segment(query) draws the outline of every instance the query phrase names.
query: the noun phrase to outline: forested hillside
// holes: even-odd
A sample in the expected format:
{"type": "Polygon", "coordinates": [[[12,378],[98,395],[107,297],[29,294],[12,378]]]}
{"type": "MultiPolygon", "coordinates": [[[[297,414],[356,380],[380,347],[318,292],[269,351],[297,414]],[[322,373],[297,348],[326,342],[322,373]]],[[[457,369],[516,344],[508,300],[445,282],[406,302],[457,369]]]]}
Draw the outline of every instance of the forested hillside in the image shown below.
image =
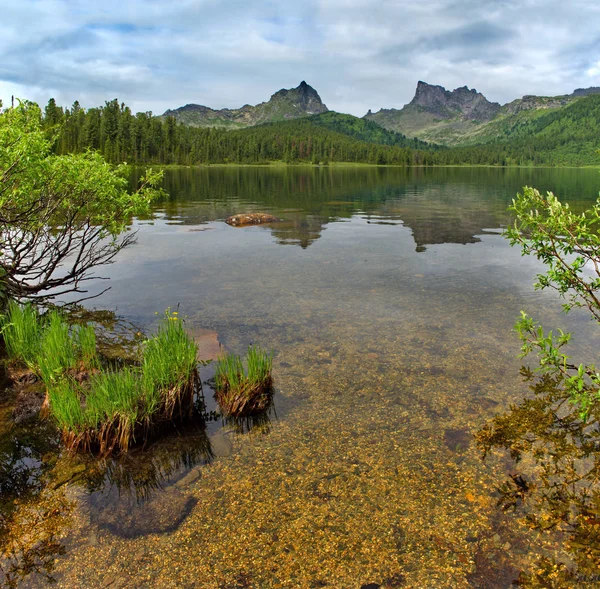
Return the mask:
{"type": "Polygon", "coordinates": [[[496,138],[477,145],[449,148],[431,145],[382,128],[372,121],[330,112],[299,119],[266,124],[240,130],[191,127],[176,121],[173,117],[157,118],[149,112],[133,114],[129,108],[115,99],[98,108],[83,110],[77,102],[69,109],[59,108],[52,99],[45,108],[44,124],[47,132],[56,139],[55,149],[58,154],[84,151],[90,149],[99,150],[110,163],[125,161],[135,164],[174,164],[191,165],[217,163],[261,164],[277,161],[292,163],[318,163],[341,162],[399,165],[458,165],[462,164],[503,165],[591,165],[600,161],[597,151],[600,147],[600,95],[585,96],[563,108],[513,120],[508,124],[496,128],[496,138]]]}
{"type": "Polygon", "coordinates": [[[372,123],[345,114],[321,119],[324,115],[257,126],[242,130],[230,130],[192,127],[179,123],[172,116],[162,120],[148,112],[133,114],[129,108],[115,99],[100,107],[84,111],[76,102],[71,109],[62,110],[52,99],[45,108],[45,125],[49,133],[56,134],[56,153],[80,152],[89,149],[99,150],[110,163],[123,161],[142,164],[177,164],[190,165],[212,163],[229,163],[260,164],[274,161],[319,163],[346,162],[405,165],[434,164],[430,151],[413,148],[425,144],[385,130],[372,123]]]}
{"type": "Polygon", "coordinates": [[[600,148],[600,95],[592,94],[563,108],[532,117],[522,119],[510,125],[506,125],[497,139],[488,143],[466,147],[458,147],[446,150],[440,155],[448,164],[471,163],[487,163],[507,165],[517,164],[558,165],[588,165],[600,163],[600,157],[597,152],[600,148]]]}

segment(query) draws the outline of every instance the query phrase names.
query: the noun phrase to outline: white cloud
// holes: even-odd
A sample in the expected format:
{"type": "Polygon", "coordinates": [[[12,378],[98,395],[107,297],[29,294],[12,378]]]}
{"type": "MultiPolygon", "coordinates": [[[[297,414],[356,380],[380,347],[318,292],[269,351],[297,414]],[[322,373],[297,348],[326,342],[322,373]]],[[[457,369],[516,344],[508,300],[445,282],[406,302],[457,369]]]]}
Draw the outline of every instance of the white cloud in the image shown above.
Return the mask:
{"type": "Polygon", "coordinates": [[[600,61],[597,61],[595,64],[586,71],[586,75],[590,77],[596,77],[600,76],[600,61]]]}

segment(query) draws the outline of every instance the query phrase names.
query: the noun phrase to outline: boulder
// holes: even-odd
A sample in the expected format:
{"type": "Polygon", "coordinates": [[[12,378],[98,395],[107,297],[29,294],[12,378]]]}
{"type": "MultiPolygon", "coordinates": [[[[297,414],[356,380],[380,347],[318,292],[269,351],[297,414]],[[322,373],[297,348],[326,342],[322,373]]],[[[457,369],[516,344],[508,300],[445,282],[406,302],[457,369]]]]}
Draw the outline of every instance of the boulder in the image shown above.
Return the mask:
{"type": "Polygon", "coordinates": [[[228,217],[225,222],[232,226],[241,226],[256,225],[274,222],[280,220],[273,215],[262,213],[248,213],[246,214],[239,214],[228,217]]]}

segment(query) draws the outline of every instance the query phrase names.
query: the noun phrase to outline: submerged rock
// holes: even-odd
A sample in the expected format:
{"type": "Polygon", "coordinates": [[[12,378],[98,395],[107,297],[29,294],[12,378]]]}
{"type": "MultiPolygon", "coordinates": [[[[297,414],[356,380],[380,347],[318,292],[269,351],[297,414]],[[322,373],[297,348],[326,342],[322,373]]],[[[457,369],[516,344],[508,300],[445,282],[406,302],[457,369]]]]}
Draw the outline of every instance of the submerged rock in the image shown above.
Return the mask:
{"type": "Polygon", "coordinates": [[[223,353],[223,347],[218,338],[217,332],[213,330],[200,328],[192,328],[187,331],[193,339],[197,346],[198,352],[198,359],[203,360],[215,360],[223,353]]]}
{"type": "Polygon", "coordinates": [[[189,486],[193,483],[200,479],[202,475],[202,471],[200,466],[193,469],[176,482],[174,485],[177,489],[181,489],[189,486]]]}
{"type": "Polygon", "coordinates": [[[467,449],[473,437],[469,431],[465,429],[445,429],[444,434],[444,442],[447,447],[454,452],[462,452],[467,449]]]}
{"type": "Polygon", "coordinates": [[[57,489],[66,484],[71,483],[80,478],[81,478],[86,471],[86,465],[79,463],[73,463],[68,461],[61,465],[51,485],[51,489],[57,489]]]}
{"type": "Polygon", "coordinates": [[[19,391],[15,401],[15,406],[12,414],[13,420],[17,423],[23,422],[38,416],[43,407],[46,396],[45,392],[38,387],[33,386],[31,387],[27,387],[19,391]]]}
{"type": "Polygon", "coordinates": [[[272,215],[263,213],[249,213],[247,214],[239,214],[228,217],[225,222],[232,226],[243,226],[270,223],[280,220],[278,218],[272,215]]]}
{"type": "Polygon", "coordinates": [[[197,503],[197,499],[172,487],[165,492],[155,492],[150,499],[140,502],[136,501],[135,497],[122,498],[108,503],[100,510],[95,519],[99,527],[108,531],[114,535],[124,538],[135,538],[150,534],[162,534],[175,531],[184,521],[197,503]]]}
{"type": "Polygon", "coordinates": [[[13,389],[17,394],[12,414],[13,420],[17,423],[23,422],[38,416],[44,406],[46,399],[46,394],[44,385],[33,371],[26,369],[16,369],[11,367],[7,372],[8,380],[13,384],[13,389]]]}

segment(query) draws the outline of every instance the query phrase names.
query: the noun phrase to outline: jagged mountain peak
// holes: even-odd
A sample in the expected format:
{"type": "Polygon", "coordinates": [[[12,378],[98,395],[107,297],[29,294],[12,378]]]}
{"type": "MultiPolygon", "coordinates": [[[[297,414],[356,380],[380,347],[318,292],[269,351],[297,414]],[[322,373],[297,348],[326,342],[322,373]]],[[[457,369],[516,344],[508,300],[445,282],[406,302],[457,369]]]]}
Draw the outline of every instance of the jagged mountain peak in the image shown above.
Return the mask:
{"type": "Polygon", "coordinates": [[[237,109],[223,109],[217,110],[197,104],[189,104],[173,110],[167,110],[162,116],[172,116],[185,123],[193,126],[243,128],[263,123],[303,117],[328,112],[328,108],[322,101],[317,91],[303,80],[298,87],[289,89],[282,89],[274,93],[268,101],[252,106],[247,104],[237,109]]]}
{"type": "Polygon", "coordinates": [[[500,108],[499,104],[488,101],[486,97],[475,89],[469,89],[466,85],[450,91],[439,85],[432,85],[422,81],[418,81],[415,96],[409,104],[419,107],[443,119],[448,119],[458,117],[469,119],[489,120],[494,117],[500,108]]]}
{"type": "Polygon", "coordinates": [[[272,97],[279,95],[288,95],[292,94],[305,95],[310,95],[317,98],[320,102],[321,101],[320,97],[317,91],[313,87],[306,83],[306,81],[302,81],[296,88],[282,89],[275,93],[272,97]]]}
{"type": "Polygon", "coordinates": [[[537,115],[530,112],[543,110],[550,111],[565,108],[593,94],[600,94],[600,87],[578,88],[571,93],[557,96],[546,96],[526,95],[501,106],[497,103],[488,101],[486,97],[475,89],[462,86],[451,91],[446,90],[443,86],[433,85],[421,80],[417,83],[414,98],[401,109],[382,109],[374,113],[370,110],[364,117],[378,124],[388,130],[398,132],[412,138],[416,138],[433,143],[452,145],[482,143],[506,136],[519,126],[537,115]]]}

